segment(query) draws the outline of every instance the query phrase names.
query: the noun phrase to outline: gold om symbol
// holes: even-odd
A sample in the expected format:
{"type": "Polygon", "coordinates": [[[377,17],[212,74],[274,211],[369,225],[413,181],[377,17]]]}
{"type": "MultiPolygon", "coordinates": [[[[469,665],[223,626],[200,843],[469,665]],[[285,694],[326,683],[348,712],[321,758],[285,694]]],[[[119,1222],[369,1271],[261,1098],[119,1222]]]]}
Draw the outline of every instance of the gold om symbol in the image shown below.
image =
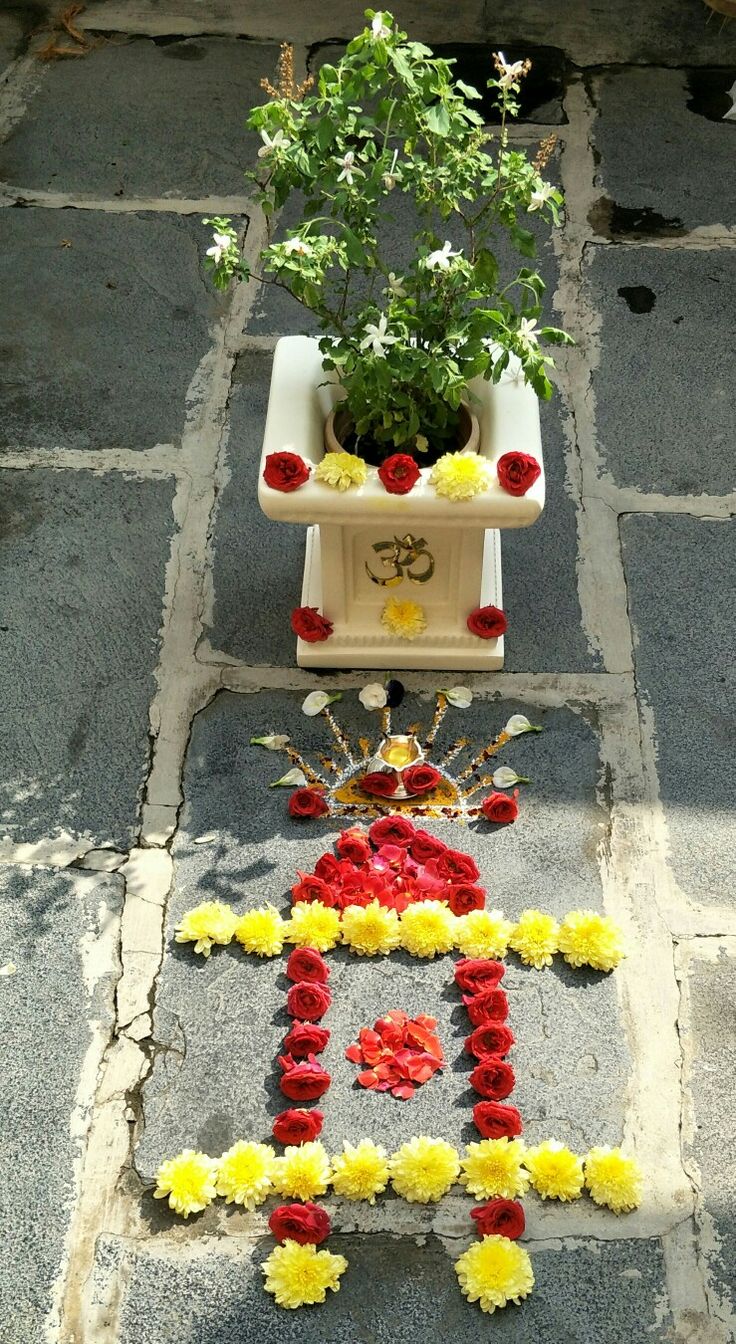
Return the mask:
{"type": "Polygon", "coordinates": [[[384,569],[392,569],[393,573],[383,577],[377,576],[371,571],[368,561],[365,562],[366,571],[371,580],[380,586],[397,586],[406,577],[413,583],[425,583],[430,580],[434,572],[435,563],[424,538],[415,539],[410,533],[402,538],[394,536],[393,540],[389,540],[373,543],[372,549],[379,555],[381,564],[384,569]],[[419,572],[411,567],[425,560],[424,566],[419,572]]]}

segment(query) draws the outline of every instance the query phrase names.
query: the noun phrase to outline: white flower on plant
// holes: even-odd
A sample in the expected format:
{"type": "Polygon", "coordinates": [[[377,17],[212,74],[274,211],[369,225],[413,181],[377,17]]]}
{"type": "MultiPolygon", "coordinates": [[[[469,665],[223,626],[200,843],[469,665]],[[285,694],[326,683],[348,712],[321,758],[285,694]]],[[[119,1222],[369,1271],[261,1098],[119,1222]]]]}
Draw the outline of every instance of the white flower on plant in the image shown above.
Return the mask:
{"type": "Polygon", "coordinates": [[[333,702],[341,699],[341,693],[329,693],[322,691],[313,691],[307,695],[302,705],[302,712],[311,718],[320,713],[333,702]]]}
{"type": "Polygon", "coordinates": [[[293,237],[286,240],[283,245],[284,251],[287,255],[291,255],[295,254],[303,256],[310,256],[312,252],[310,245],[303,239],[297,237],[293,237]]]}
{"type": "Polygon", "coordinates": [[[271,783],[269,787],[300,787],[306,785],[307,781],[306,776],[302,770],[297,767],[293,767],[279,779],[271,783]]]}
{"type": "Polygon", "coordinates": [[[228,252],[234,240],[228,235],[215,232],[213,235],[213,245],[206,250],[206,255],[214,259],[215,264],[219,264],[224,254],[228,252]]]}
{"type": "Polygon", "coordinates": [[[397,277],[392,270],[388,276],[388,286],[385,292],[392,297],[397,298],[404,298],[408,294],[403,284],[403,278],[397,277]]]}
{"type": "Polygon", "coordinates": [[[251,745],[260,745],[269,750],[274,751],[283,750],[288,744],[290,740],[289,735],[279,734],[271,734],[264,736],[260,736],[251,737],[250,741],[251,745]]]}
{"type": "Polygon", "coordinates": [[[530,213],[541,208],[550,198],[554,189],[551,183],[542,183],[542,185],[531,193],[528,211],[530,213]]]}
{"type": "Polygon", "coordinates": [[[529,320],[523,316],[520,320],[517,334],[520,342],[523,347],[528,350],[534,349],[538,344],[538,339],[535,333],[535,330],[538,324],[536,319],[529,320]]]}
{"type": "Polygon", "coordinates": [[[521,714],[514,714],[508,721],[503,731],[505,735],[512,737],[520,735],[527,732],[540,732],[543,728],[531,724],[527,717],[521,714]]]}
{"type": "Polygon", "coordinates": [[[473,698],[472,690],[464,686],[455,686],[441,692],[450,704],[457,708],[465,709],[471,705],[473,698]]]}
{"type": "Polygon", "coordinates": [[[379,11],[374,16],[371,26],[372,34],[374,40],[385,40],[391,36],[391,29],[384,23],[384,17],[383,12],[379,11]]]}
{"type": "Polygon", "coordinates": [[[342,169],[337,179],[338,182],[345,180],[349,186],[353,186],[354,176],[365,176],[363,169],[355,163],[355,153],[349,150],[338,162],[342,165],[342,169]]]}
{"type": "Polygon", "coordinates": [[[275,151],[284,150],[288,148],[291,142],[285,135],[283,130],[278,128],[272,138],[267,131],[261,130],[260,134],[263,142],[262,146],[258,149],[258,157],[261,158],[267,157],[275,151]]]}
{"type": "Polygon", "coordinates": [[[366,351],[370,348],[377,357],[384,357],[387,348],[398,340],[399,338],[388,334],[388,325],[386,315],[381,315],[378,324],[368,323],[365,328],[365,334],[360,343],[360,351],[366,351]]]}
{"type": "Polygon", "coordinates": [[[518,61],[511,64],[507,63],[502,52],[497,53],[499,63],[502,68],[500,73],[498,82],[502,88],[508,88],[519,81],[524,71],[524,61],[518,61]]]}
{"type": "Polygon", "coordinates": [[[367,710],[371,710],[383,708],[386,704],[387,700],[387,693],[385,687],[379,683],[370,683],[361,690],[358,697],[361,703],[367,710]]]}
{"type": "Polygon", "coordinates": [[[442,249],[436,250],[430,253],[425,260],[425,265],[428,270],[449,270],[453,259],[461,255],[460,251],[453,251],[450,240],[444,242],[442,249]]]}
{"type": "Polygon", "coordinates": [[[395,172],[398,156],[398,150],[394,150],[394,152],[390,168],[382,175],[382,181],[383,185],[387,191],[392,190],[395,186],[398,179],[395,172]]]}
{"type": "Polygon", "coordinates": [[[500,767],[493,773],[492,780],[494,787],[503,789],[510,788],[519,783],[530,783],[529,779],[518,775],[514,770],[508,767],[500,767]]]}

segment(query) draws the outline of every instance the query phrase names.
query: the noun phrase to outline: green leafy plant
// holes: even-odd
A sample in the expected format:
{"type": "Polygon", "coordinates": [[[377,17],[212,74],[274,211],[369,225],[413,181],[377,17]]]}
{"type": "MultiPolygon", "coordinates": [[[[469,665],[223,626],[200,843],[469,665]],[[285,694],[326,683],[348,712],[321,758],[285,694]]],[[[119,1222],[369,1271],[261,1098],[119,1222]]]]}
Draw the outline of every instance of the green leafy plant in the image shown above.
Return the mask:
{"type": "MultiPolygon", "coordinates": [[[[374,463],[400,448],[427,464],[458,443],[459,410],[474,376],[498,381],[516,355],[524,377],[542,399],[552,395],[547,368],[553,361],[543,346],[571,340],[562,330],[540,324],[544,283],[536,270],[524,264],[508,283],[501,284],[495,246],[504,234],[524,259],[535,256],[534,234],[524,225],[534,212],[558,224],[562,193],[540,176],[553,149],[554,136],[543,143],[535,160],[509,144],[507,122],[519,111],[519,87],[530,63],[509,64],[497,53],[488,83],[500,110],[500,127],[491,135],[473,105],[482,95],[452,75],[452,61],[434,58],[430,49],[397,29],[390,13],[367,10],[368,25],[350,44],[338,64],[321,66],[315,87],[295,85],[290,48],[282,58],[278,90],[265,83],[270,100],[251,111],[248,124],[260,133],[259,164],[249,176],[257,185],[257,199],[270,220],[294,192],[304,201],[301,225],[262,250],[257,279],[285,288],[318,318],[325,370],[334,370],[345,393],[342,419],[345,445],[374,463]],[[412,249],[404,266],[396,258],[409,239],[387,231],[393,205],[403,193],[413,210],[412,249]]],[[[214,218],[215,240],[206,260],[219,287],[251,276],[229,219],[214,218]]]]}

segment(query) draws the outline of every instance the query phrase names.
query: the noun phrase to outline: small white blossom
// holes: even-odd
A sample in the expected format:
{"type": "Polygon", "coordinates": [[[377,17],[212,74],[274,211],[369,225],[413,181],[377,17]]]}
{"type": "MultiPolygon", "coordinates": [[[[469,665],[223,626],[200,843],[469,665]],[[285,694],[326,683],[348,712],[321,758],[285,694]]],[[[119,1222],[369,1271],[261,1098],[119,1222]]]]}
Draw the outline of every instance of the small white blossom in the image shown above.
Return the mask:
{"type": "Polygon", "coordinates": [[[388,274],[388,285],[386,293],[395,298],[406,298],[407,292],[402,282],[402,278],[396,276],[393,271],[388,274]]]}
{"type": "Polygon", "coordinates": [[[355,163],[355,155],[353,151],[348,151],[343,158],[337,161],[342,165],[342,170],[338,176],[337,181],[339,182],[345,180],[349,186],[353,186],[353,181],[355,176],[365,177],[364,171],[355,163]]]}
{"type": "Polygon", "coordinates": [[[542,186],[531,193],[530,202],[528,209],[529,214],[539,209],[548,201],[554,189],[552,185],[548,183],[543,183],[542,186]]]}
{"type": "Polygon", "coordinates": [[[373,40],[385,40],[391,36],[391,29],[384,23],[384,18],[383,14],[380,10],[374,16],[371,27],[372,31],[373,40]]]}
{"type": "Polygon", "coordinates": [[[386,704],[387,700],[387,693],[385,687],[379,683],[371,683],[364,687],[359,693],[359,700],[366,709],[370,710],[383,708],[386,704]]]}
{"type": "Polygon", "coordinates": [[[300,768],[296,767],[291,769],[278,780],[271,783],[270,788],[282,786],[289,787],[300,787],[306,785],[307,781],[305,774],[300,768]]]}
{"type": "Polygon", "coordinates": [[[279,734],[272,734],[264,736],[250,738],[251,745],[260,745],[271,751],[276,751],[283,750],[288,744],[290,740],[289,735],[279,734]]]}
{"type": "Polygon", "coordinates": [[[15,962],[9,961],[0,968],[0,976],[4,977],[8,977],[16,974],[17,968],[15,962]]]}
{"type": "Polygon", "coordinates": [[[206,250],[206,255],[213,257],[216,264],[219,264],[223,255],[229,251],[233,241],[231,237],[227,235],[215,232],[213,235],[213,245],[206,250]]]}
{"type": "Polygon", "coordinates": [[[365,335],[360,343],[360,350],[365,351],[370,348],[377,357],[384,357],[386,349],[398,340],[398,338],[388,334],[386,315],[381,315],[378,324],[367,324],[365,328],[365,335]]]}
{"type": "Polygon", "coordinates": [[[464,686],[455,686],[442,692],[450,704],[457,708],[463,709],[467,708],[471,705],[473,698],[472,690],[464,686]]]}
{"type": "Polygon", "coordinates": [[[334,693],[330,694],[323,691],[313,691],[307,695],[302,705],[302,710],[307,716],[312,717],[317,715],[331,703],[341,698],[341,693],[334,693]]]}
{"type": "Polygon", "coordinates": [[[260,132],[263,143],[258,152],[258,157],[263,158],[269,156],[272,152],[288,148],[291,143],[285,135],[283,130],[279,127],[272,138],[265,129],[260,132]]]}
{"type": "Polygon", "coordinates": [[[382,182],[386,190],[392,190],[395,186],[398,178],[395,172],[398,156],[398,150],[394,150],[394,152],[390,168],[382,176],[382,182]]]}
{"type": "Polygon", "coordinates": [[[535,348],[538,344],[538,339],[535,334],[535,330],[537,326],[537,319],[532,320],[522,317],[519,324],[517,335],[522,346],[529,350],[535,348]]]}
{"type": "Polygon", "coordinates": [[[452,259],[461,255],[460,251],[452,251],[451,243],[449,240],[444,242],[443,248],[430,253],[425,260],[425,267],[430,270],[441,270],[445,271],[450,269],[452,259]]]}
{"type": "Polygon", "coordinates": [[[529,782],[528,778],[519,776],[514,770],[507,767],[500,767],[493,773],[492,780],[494,787],[503,789],[512,787],[516,784],[529,782]]]}
{"type": "Polygon", "coordinates": [[[523,73],[524,65],[524,61],[518,61],[511,64],[507,63],[502,52],[497,53],[502,68],[498,82],[502,88],[508,88],[519,81],[523,73]]]}
{"type": "Polygon", "coordinates": [[[303,256],[307,256],[311,255],[312,250],[308,242],[297,237],[293,237],[286,240],[283,245],[284,251],[287,255],[291,255],[295,254],[303,256]]]}
{"type": "Polygon", "coordinates": [[[542,731],[541,727],[537,726],[531,724],[527,717],[521,714],[516,714],[511,716],[503,731],[508,736],[514,737],[527,732],[538,732],[542,731]]]}

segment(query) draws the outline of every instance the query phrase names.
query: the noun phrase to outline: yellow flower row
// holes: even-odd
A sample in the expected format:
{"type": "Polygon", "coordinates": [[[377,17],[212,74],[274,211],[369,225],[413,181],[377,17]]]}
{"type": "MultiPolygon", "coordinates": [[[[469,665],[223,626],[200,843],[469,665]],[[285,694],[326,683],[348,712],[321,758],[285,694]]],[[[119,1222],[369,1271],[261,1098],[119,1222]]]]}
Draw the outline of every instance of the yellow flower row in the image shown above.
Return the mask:
{"type": "Polygon", "coordinates": [[[251,1211],[273,1193],[292,1199],[309,1200],[325,1195],[330,1187],[340,1197],[372,1203],[390,1184],[395,1193],[411,1203],[437,1203],[457,1181],[477,1199],[516,1198],[525,1194],[530,1184],[543,1199],[555,1198],[565,1202],[579,1198],[585,1187],[595,1202],[618,1214],[632,1211],[640,1203],[642,1176],[636,1161],[615,1148],[595,1147],[583,1158],[553,1140],[528,1148],[520,1139],[484,1139],[467,1145],[464,1158],[445,1140],[416,1135],[390,1156],[369,1138],[355,1145],[345,1142],[342,1153],[330,1158],[319,1140],[288,1148],[278,1157],[269,1145],[250,1141],[239,1141],[218,1159],[188,1149],[159,1166],[154,1198],[167,1198],[170,1208],[185,1218],[206,1208],[218,1195],[251,1211]]]}
{"type": "MultiPolygon", "coordinates": [[[[466,501],[489,488],[493,477],[487,461],[476,452],[462,452],[444,453],[433,466],[429,479],[437,494],[456,502],[466,501]]],[[[314,476],[316,480],[342,492],[356,486],[363,486],[367,479],[368,470],[365,461],[356,455],[345,451],[326,453],[315,469],[314,476]]]]}
{"type": "Polygon", "coordinates": [[[469,958],[504,958],[509,948],[518,954],[524,964],[540,969],[551,964],[556,951],[574,968],[586,965],[605,973],[617,967],[623,955],[621,933],[614,921],[591,910],[570,911],[561,923],[539,910],[525,910],[515,925],[498,910],[476,910],[461,916],[453,915],[446,902],[431,900],[412,904],[400,915],[375,900],[365,907],[353,905],[341,912],[318,901],[295,903],[287,920],[270,904],[236,915],[228,904],[217,901],[202,903],[185,914],[176,929],[176,942],[193,942],[195,951],[208,957],[214,944],[225,945],[236,939],[246,952],[267,958],[280,954],[285,942],[326,952],[340,943],[361,956],[386,955],[398,947],[419,958],[430,958],[456,949],[469,958]]]}

